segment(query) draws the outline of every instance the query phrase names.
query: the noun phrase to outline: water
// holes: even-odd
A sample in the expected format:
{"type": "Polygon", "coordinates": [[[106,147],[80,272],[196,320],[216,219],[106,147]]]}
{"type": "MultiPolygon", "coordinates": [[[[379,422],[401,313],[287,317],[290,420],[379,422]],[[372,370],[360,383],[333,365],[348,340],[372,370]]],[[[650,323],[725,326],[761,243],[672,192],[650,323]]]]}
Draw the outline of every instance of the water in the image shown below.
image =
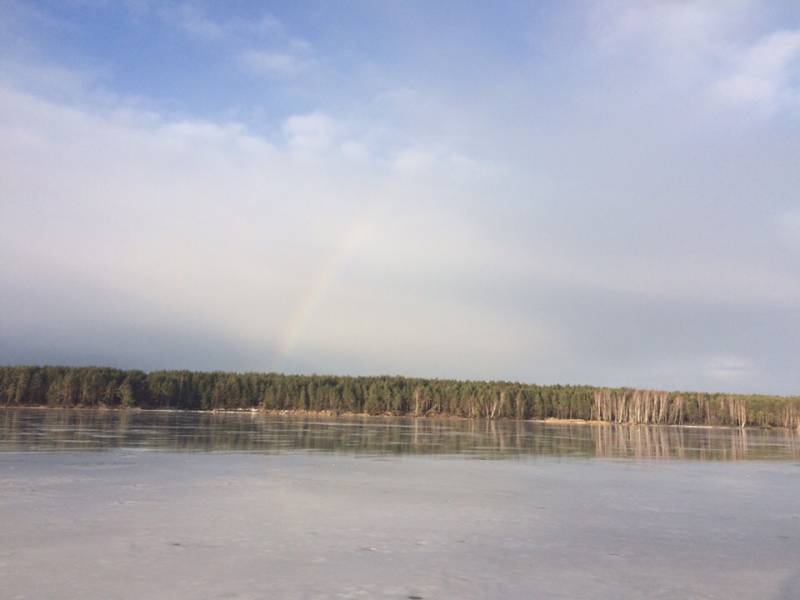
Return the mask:
{"type": "Polygon", "coordinates": [[[725,598],[800,598],[800,440],[795,432],[721,429],[624,427],[451,420],[294,418],[244,414],[0,410],[0,598],[9,598],[725,598]]]}

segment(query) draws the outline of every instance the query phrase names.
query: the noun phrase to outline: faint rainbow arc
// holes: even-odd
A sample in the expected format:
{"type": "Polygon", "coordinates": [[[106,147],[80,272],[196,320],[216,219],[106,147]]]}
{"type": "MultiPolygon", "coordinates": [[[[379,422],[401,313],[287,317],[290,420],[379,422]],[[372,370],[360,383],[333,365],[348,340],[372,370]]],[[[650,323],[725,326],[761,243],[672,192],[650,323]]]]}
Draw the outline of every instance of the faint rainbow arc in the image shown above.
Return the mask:
{"type": "Polygon", "coordinates": [[[279,363],[291,354],[302,335],[309,321],[330,290],[337,275],[341,270],[346,262],[366,236],[369,227],[363,223],[359,223],[348,229],[339,242],[335,252],[328,258],[295,308],[277,348],[275,363],[279,363]]]}

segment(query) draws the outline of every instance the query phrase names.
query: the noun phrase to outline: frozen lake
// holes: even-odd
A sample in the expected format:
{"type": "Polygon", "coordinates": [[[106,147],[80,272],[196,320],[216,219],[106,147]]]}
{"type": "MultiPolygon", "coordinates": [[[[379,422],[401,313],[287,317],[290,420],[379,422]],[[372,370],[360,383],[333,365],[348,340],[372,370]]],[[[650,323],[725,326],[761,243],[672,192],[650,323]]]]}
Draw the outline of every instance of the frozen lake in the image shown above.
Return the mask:
{"type": "Polygon", "coordinates": [[[293,418],[245,414],[149,413],[25,410],[0,410],[0,598],[127,598],[721,598],[800,598],[800,438],[791,432],[473,422],[456,420],[293,418]]]}

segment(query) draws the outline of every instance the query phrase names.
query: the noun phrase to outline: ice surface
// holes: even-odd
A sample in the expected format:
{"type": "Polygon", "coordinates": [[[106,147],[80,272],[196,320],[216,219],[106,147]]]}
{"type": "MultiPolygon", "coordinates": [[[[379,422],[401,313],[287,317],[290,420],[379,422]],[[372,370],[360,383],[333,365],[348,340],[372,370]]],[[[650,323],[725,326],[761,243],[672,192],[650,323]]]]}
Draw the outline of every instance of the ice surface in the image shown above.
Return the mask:
{"type": "MultiPolygon", "coordinates": [[[[642,460],[593,458],[583,455],[489,453],[494,460],[474,460],[483,453],[424,453],[313,451],[283,443],[281,452],[236,452],[140,451],[143,446],[99,445],[78,451],[61,448],[32,452],[8,441],[11,430],[6,426],[0,461],[0,598],[97,599],[132,598],[463,598],[800,598],[800,464],[795,460],[642,460]]],[[[324,439],[331,424],[310,425],[324,439]]],[[[481,445],[492,439],[480,434],[481,445]]]]}

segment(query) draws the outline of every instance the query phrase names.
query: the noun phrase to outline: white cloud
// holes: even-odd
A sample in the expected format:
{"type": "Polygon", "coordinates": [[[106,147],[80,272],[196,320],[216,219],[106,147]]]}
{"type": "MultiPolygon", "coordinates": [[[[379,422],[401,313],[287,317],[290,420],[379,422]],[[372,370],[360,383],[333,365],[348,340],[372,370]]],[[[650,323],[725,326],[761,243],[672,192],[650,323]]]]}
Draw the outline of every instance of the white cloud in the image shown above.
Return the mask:
{"type": "Polygon", "coordinates": [[[460,153],[442,148],[430,148],[422,146],[414,146],[401,149],[390,159],[390,166],[395,172],[410,176],[416,176],[427,175],[435,172],[438,176],[449,177],[462,181],[473,181],[496,176],[502,171],[498,167],[486,161],[477,160],[460,153]]]}
{"type": "MultiPolygon", "coordinates": [[[[286,77],[296,75],[311,65],[312,45],[305,40],[288,35],[282,22],[272,14],[264,14],[259,18],[244,20],[238,18],[224,19],[214,19],[198,6],[191,4],[184,4],[174,7],[161,7],[154,12],[165,22],[191,36],[210,42],[215,42],[230,49],[233,57],[240,67],[254,74],[286,77]],[[268,39],[271,49],[252,48],[248,50],[240,50],[249,46],[263,46],[268,39]]],[[[136,14],[142,14],[140,9],[136,14]]]]}
{"type": "Polygon", "coordinates": [[[367,145],[362,142],[354,140],[347,140],[340,145],[340,150],[345,157],[356,160],[362,160],[368,158],[370,154],[367,145]]]}
{"type": "Polygon", "coordinates": [[[794,75],[800,52],[800,30],[779,30],[753,31],[752,26],[763,18],[759,4],[750,0],[739,0],[723,3],[706,0],[688,0],[680,2],[630,2],[614,3],[595,10],[595,34],[602,48],[616,60],[625,52],[631,64],[640,66],[643,81],[652,76],[656,89],[680,90],[700,98],[707,97],[744,108],[755,108],[767,112],[797,103],[800,96],[797,79],[794,75]]]}
{"type": "MultiPolygon", "coordinates": [[[[447,249],[451,272],[464,270],[471,251],[445,231],[432,232],[445,217],[448,231],[456,230],[457,216],[430,213],[433,190],[412,187],[359,161],[308,164],[291,158],[296,154],[336,149],[338,124],[323,112],[292,116],[284,123],[289,149],[279,150],[238,124],[169,120],[131,110],[108,112],[91,107],[68,107],[3,86],[0,91],[0,200],[4,220],[1,310],[20,298],[8,290],[25,290],[25,302],[46,312],[56,321],[81,327],[74,315],[97,313],[101,295],[120,299],[101,307],[109,322],[147,323],[149,327],[186,327],[252,350],[253,357],[265,357],[292,333],[286,331],[314,289],[314,312],[301,315],[312,323],[293,344],[297,352],[352,362],[351,370],[376,369],[435,374],[423,352],[411,352],[417,344],[442,352],[448,344],[459,344],[461,354],[436,363],[454,369],[464,357],[482,355],[488,346],[459,324],[466,318],[479,321],[485,334],[495,326],[503,334],[492,341],[492,359],[480,362],[498,369],[504,355],[529,338],[508,338],[516,328],[501,315],[440,291],[432,295],[423,282],[406,281],[403,294],[380,282],[411,272],[401,253],[404,247],[447,249]],[[373,233],[347,254],[341,254],[342,234],[366,219],[373,233]],[[399,225],[399,214],[419,225],[413,231],[399,225]],[[70,298],[68,303],[45,310],[53,297],[70,298]],[[385,317],[390,314],[404,314],[402,323],[385,317]],[[330,271],[330,256],[343,256],[330,271]]],[[[42,326],[40,315],[30,322],[17,313],[14,332],[42,326]]],[[[250,363],[248,368],[285,368],[285,364],[250,363]]]]}
{"type": "Polygon", "coordinates": [[[708,67],[708,62],[724,56],[732,39],[747,21],[752,18],[754,4],[752,0],[730,0],[723,9],[716,0],[689,0],[674,2],[667,2],[643,0],[639,2],[623,1],[597,4],[593,12],[595,33],[602,47],[611,51],[621,50],[629,54],[629,59],[637,61],[643,58],[668,68],[677,74],[682,70],[684,76],[692,76],[708,67]]]}
{"type": "Polygon", "coordinates": [[[249,20],[234,19],[217,19],[212,17],[199,6],[195,4],[186,3],[176,6],[164,5],[136,4],[130,5],[129,9],[135,18],[139,19],[148,14],[153,14],[165,22],[181,30],[190,36],[211,41],[233,40],[254,36],[258,37],[271,36],[280,33],[283,28],[281,21],[271,14],[264,14],[258,18],[249,20]]]}
{"type": "Polygon", "coordinates": [[[681,43],[694,45],[706,43],[713,37],[710,33],[718,30],[722,15],[718,5],[714,2],[695,1],[669,2],[648,1],[639,2],[624,2],[608,3],[604,6],[599,6],[598,20],[604,40],[612,42],[631,37],[639,39],[644,36],[663,44],[673,46],[681,43]]]}
{"type": "Polygon", "coordinates": [[[392,167],[399,172],[413,174],[424,172],[429,170],[435,166],[439,156],[437,152],[432,151],[421,148],[411,148],[400,151],[392,162],[392,167]]]}
{"type": "Polygon", "coordinates": [[[256,74],[263,74],[275,76],[290,76],[298,74],[306,68],[309,64],[307,60],[298,56],[286,53],[257,50],[251,50],[240,54],[239,61],[242,66],[249,71],[256,74]]]}
{"type": "Polygon", "coordinates": [[[290,148],[300,153],[313,153],[326,150],[332,146],[339,127],[332,118],[320,112],[314,112],[308,114],[294,115],[286,119],[283,125],[283,131],[290,148]]]}
{"type": "Polygon", "coordinates": [[[226,35],[226,29],[224,25],[210,18],[195,7],[187,4],[180,7],[175,11],[174,16],[177,24],[182,30],[190,35],[210,40],[218,40],[222,38],[226,35]]]}
{"type": "Polygon", "coordinates": [[[720,96],[733,103],[746,106],[753,106],[771,110],[782,105],[796,103],[800,98],[800,83],[795,76],[800,65],[800,30],[798,31],[778,31],[767,34],[741,53],[735,64],[730,75],[717,83],[715,89],[720,96]]]}
{"type": "MultiPolygon", "coordinates": [[[[749,3],[740,17],[712,2],[626,2],[606,17],[606,53],[552,41],[547,60],[515,53],[510,60],[493,52],[486,86],[435,74],[409,54],[406,66],[377,64],[351,70],[341,90],[326,83],[344,81],[336,55],[316,61],[308,43],[292,39],[280,24],[262,23],[263,40],[238,21],[205,22],[202,12],[191,26],[248,68],[272,78],[270,99],[233,86],[225,119],[193,119],[189,97],[176,118],[104,92],[101,80],[72,77],[68,69],[1,68],[0,105],[0,255],[0,312],[23,340],[30,328],[75,327],[70,315],[105,312],[108,322],[181,324],[227,341],[245,356],[262,357],[281,345],[308,369],[574,381],[678,387],[789,390],[800,382],[793,366],[775,367],[775,379],[764,372],[799,351],[794,320],[800,297],[795,254],[780,243],[800,241],[800,218],[796,215],[798,138],[776,118],[744,122],[745,111],[720,110],[720,104],[784,106],[792,94],[796,33],[778,31],[749,3]],[[270,122],[294,103],[320,109],[270,122]],[[348,246],[348,232],[363,221],[371,234],[348,246]],[[244,116],[258,113],[258,130],[277,132],[272,140],[256,133],[244,116]],[[306,321],[288,333],[287,322],[306,321]]],[[[253,358],[233,368],[271,368],[253,358]]],[[[347,57],[347,68],[375,57],[347,57]]],[[[118,342],[147,349],[129,335],[118,342]]],[[[464,57],[451,47],[455,67],[464,57]]],[[[198,75],[197,86],[216,84],[198,75]]]]}

